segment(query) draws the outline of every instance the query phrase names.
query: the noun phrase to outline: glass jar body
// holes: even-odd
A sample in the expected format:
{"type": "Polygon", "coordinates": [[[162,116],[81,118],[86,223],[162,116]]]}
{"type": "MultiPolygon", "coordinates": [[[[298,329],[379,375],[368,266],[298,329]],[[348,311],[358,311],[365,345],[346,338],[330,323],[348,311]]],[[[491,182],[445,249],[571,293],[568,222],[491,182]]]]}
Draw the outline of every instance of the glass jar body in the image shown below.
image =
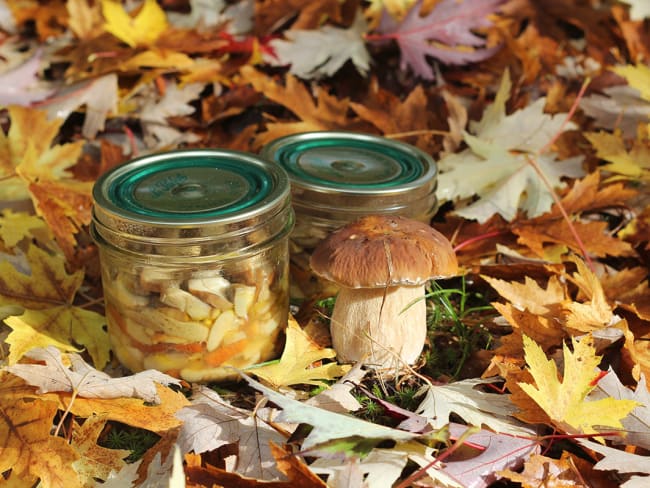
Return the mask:
{"type": "Polygon", "coordinates": [[[240,369],[275,357],[279,354],[288,313],[288,241],[286,235],[266,248],[245,256],[230,255],[227,259],[165,258],[124,252],[107,245],[99,245],[108,329],[113,351],[119,361],[130,370],[156,369],[191,382],[219,381],[237,377],[232,367],[240,369]]]}

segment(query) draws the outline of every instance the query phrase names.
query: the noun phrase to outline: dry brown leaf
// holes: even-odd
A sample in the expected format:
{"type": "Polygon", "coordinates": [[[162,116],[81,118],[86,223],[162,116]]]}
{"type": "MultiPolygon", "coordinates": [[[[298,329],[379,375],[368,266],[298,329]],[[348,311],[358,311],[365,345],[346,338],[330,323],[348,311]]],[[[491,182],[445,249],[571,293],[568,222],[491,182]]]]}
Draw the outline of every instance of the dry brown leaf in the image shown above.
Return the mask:
{"type": "Polygon", "coordinates": [[[285,107],[293,113],[301,121],[273,122],[267,123],[267,130],[258,135],[255,141],[256,146],[260,146],[276,138],[298,132],[332,130],[354,129],[360,125],[357,121],[348,117],[349,99],[338,99],[322,88],[317,88],[315,98],[310,94],[305,85],[295,77],[289,74],[286,75],[286,85],[279,84],[272,78],[249,66],[243,66],[240,71],[244,82],[250,83],[259,92],[265,95],[268,99],[285,107]]]}

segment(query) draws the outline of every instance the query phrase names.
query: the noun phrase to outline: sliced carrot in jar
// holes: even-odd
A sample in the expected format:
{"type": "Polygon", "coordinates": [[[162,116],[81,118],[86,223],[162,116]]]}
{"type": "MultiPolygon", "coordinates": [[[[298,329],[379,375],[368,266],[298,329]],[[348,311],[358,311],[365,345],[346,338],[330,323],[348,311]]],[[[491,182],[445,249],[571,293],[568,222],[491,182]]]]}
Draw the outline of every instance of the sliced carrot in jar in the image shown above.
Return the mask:
{"type": "Polygon", "coordinates": [[[213,351],[206,354],[203,358],[206,363],[211,366],[218,366],[232,358],[244,350],[248,341],[247,339],[243,339],[220,347],[213,351]]]}

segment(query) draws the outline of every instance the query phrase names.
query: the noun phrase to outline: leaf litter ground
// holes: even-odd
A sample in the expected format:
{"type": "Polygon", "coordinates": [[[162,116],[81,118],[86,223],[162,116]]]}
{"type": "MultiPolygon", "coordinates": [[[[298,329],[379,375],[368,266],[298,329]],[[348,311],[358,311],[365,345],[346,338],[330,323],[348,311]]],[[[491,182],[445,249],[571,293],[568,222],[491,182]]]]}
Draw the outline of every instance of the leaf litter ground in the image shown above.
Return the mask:
{"type": "Polygon", "coordinates": [[[74,0],[48,2],[0,1],[2,132],[0,136],[1,260],[0,300],[5,358],[0,373],[0,473],[14,485],[73,486],[370,486],[646,486],[649,475],[650,400],[646,380],[650,365],[650,289],[648,285],[650,202],[648,198],[650,49],[646,2],[542,1],[356,0],[318,2],[191,0],[98,1],[74,0]],[[108,348],[96,250],[88,234],[92,183],[105,171],[135,156],[180,147],[221,147],[254,152],[275,137],[311,130],[345,130],[380,135],[414,144],[438,160],[440,210],[431,223],[453,242],[463,275],[427,286],[428,343],[418,363],[395,378],[336,362],[327,327],[333,297],[305,296],[288,327],[285,351],[277,361],[251,368],[242,382],[194,386],[156,372],[132,375],[118,366],[108,348]]]}

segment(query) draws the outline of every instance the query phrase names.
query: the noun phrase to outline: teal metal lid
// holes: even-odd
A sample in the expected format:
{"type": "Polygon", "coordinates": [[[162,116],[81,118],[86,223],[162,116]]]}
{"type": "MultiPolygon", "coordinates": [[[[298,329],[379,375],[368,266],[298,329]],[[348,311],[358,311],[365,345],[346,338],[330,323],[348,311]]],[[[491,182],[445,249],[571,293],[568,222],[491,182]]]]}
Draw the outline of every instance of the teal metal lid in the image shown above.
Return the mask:
{"type": "Polygon", "coordinates": [[[355,133],[322,131],[297,134],[279,138],[264,146],[261,152],[262,156],[279,164],[289,175],[294,201],[320,202],[326,205],[334,197],[344,198],[353,206],[371,204],[379,197],[387,205],[399,205],[435,195],[437,166],[431,157],[412,145],[376,136],[355,133]]]}
{"type": "Polygon", "coordinates": [[[191,149],[160,153],[134,159],[105,173],[96,182],[93,189],[93,218],[99,233],[117,231],[131,236],[164,237],[177,234],[169,230],[189,229],[193,237],[216,237],[229,232],[245,233],[247,228],[253,228],[281,213],[290,205],[289,179],[283,169],[258,157],[244,152],[214,149],[191,149]]]}

